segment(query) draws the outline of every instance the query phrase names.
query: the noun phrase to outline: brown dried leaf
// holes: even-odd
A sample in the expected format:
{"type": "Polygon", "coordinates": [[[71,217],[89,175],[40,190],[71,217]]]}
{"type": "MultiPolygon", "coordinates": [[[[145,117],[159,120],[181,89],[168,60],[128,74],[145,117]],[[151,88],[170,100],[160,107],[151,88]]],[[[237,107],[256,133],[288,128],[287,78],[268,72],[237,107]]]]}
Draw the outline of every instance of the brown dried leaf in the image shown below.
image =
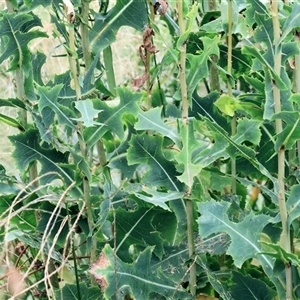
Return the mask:
{"type": "Polygon", "coordinates": [[[158,52],[158,50],[156,50],[156,48],[152,43],[151,37],[155,35],[154,30],[152,28],[146,27],[143,33],[143,46],[146,50],[148,52],[153,54],[158,52]]]}
{"type": "Polygon", "coordinates": [[[149,74],[150,73],[146,72],[145,73],[136,78],[132,78],[131,82],[134,90],[137,90],[143,86],[145,82],[149,79],[149,74]]]}
{"type": "Polygon", "coordinates": [[[68,21],[72,24],[74,24],[75,20],[75,14],[74,7],[71,1],[69,0],[63,0],[64,10],[66,14],[67,18],[68,21]]]}
{"type": "Polygon", "coordinates": [[[157,0],[159,1],[155,3],[154,8],[154,13],[157,14],[157,11],[160,15],[164,16],[166,13],[169,6],[167,1],[163,0],[157,0]]]}
{"type": "Polygon", "coordinates": [[[96,263],[94,263],[89,272],[94,276],[97,282],[100,286],[103,292],[106,288],[107,288],[108,284],[104,276],[102,276],[96,273],[95,270],[99,268],[103,269],[107,267],[109,264],[109,262],[106,256],[102,253],[101,253],[96,263]]]}

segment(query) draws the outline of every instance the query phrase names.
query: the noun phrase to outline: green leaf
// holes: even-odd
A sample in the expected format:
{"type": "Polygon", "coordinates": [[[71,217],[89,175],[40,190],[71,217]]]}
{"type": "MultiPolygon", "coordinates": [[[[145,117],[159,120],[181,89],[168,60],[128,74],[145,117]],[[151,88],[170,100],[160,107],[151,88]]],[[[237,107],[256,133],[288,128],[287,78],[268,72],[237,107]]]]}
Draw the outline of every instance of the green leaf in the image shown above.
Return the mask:
{"type": "Polygon", "coordinates": [[[248,147],[241,145],[239,145],[233,141],[233,139],[228,137],[228,135],[219,125],[214,122],[212,122],[208,119],[207,118],[203,118],[205,121],[206,126],[213,132],[214,132],[220,135],[220,137],[224,139],[229,145],[228,149],[226,149],[227,153],[232,157],[239,155],[246,159],[249,162],[258,170],[264,175],[272,181],[275,187],[276,191],[278,187],[277,181],[275,179],[265,167],[255,158],[255,154],[253,150],[248,147]]]}
{"type": "Polygon", "coordinates": [[[284,24],[282,28],[282,31],[280,39],[278,42],[279,44],[283,42],[283,41],[290,32],[296,27],[300,27],[300,5],[298,2],[294,2],[292,6],[292,11],[289,15],[284,24]]]}
{"type": "Polygon", "coordinates": [[[93,104],[93,102],[89,99],[85,99],[87,100],[83,100],[77,101],[75,103],[75,108],[81,113],[81,117],[79,118],[72,118],[72,119],[83,122],[83,125],[87,127],[89,127],[99,125],[104,125],[100,123],[93,120],[103,110],[98,110],[94,109],[93,104]]]}
{"type": "Polygon", "coordinates": [[[102,111],[96,120],[98,122],[102,124],[97,127],[89,127],[84,130],[84,138],[89,149],[109,130],[113,132],[123,141],[124,135],[124,123],[122,119],[125,114],[130,114],[134,116],[138,115],[138,108],[139,110],[138,102],[141,98],[142,94],[140,93],[132,93],[129,89],[123,88],[117,88],[116,91],[119,96],[119,103],[117,106],[111,107],[103,101],[97,99],[93,100],[93,105],[96,110],[102,111]]]}
{"type": "Polygon", "coordinates": [[[155,228],[155,224],[152,223],[154,216],[161,210],[148,208],[140,206],[137,210],[133,211],[127,211],[121,208],[115,209],[116,217],[116,230],[118,233],[116,237],[117,247],[117,255],[124,261],[130,261],[131,259],[130,255],[128,255],[130,246],[147,248],[145,247],[150,246],[155,246],[154,250],[154,254],[160,258],[162,257],[163,253],[163,240],[159,232],[155,228]]]}
{"type": "Polygon", "coordinates": [[[100,52],[115,41],[116,39],[115,35],[121,26],[130,26],[138,30],[142,31],[148,22],[147,6],[144,1],[124,0],[117,0],[116,5],[105,15],[97,13],[94,14],[95,23],[90,33],[90,46],[94,55],[100,52]]]}
{"type": "Polygon", "coordinates": [[[175,286],[174,283],[161,273],[161,277],[157,277],[152,272],[150,263],[151,253],[153,248],[149,247],[144,250],[133,264],[129,264],[125,263],[115,256],[113,249],[108,245],[106,245],[103,250],[97,262],[92,267],[90,272],[92,273],[103,288],[104,298],[108,300],[113,299],[113,297],[116,293],[116,283],[118,286],[118,295],[116,295],[118,299],[125,299],[125,297],[132,297],[128,299],[135,299],[139,300],[146,299],[150,299],[149,294],[153,292],[170,299],[192,299],[191,295],[185,292],[182,287],[175,286]]]}
{"type": "Polygon", "coordinates": [[[0,113],[0,121],[1,121],[6,124],[13,127],[17,128],[21,131],[24,131],[24,128],[23,127],[17,120],[10,117],[6,115],[0,113]]]}
{"type": "Polygon", "coordinates": [[[239,223],[235,223],[229,220],[227,212],[231,204],[223,201],[219,202],[212,200],[211,201],[198,204],[198,209],[202,216],[198,219],[199,229],[199,233],[203,239],[204,238],[216,233],[224,232],[230,235],[231,239],[231,244],[227,251],[227,254],[232,256],[235,264],[239,269],[247,259],[256,258],[260,261],[266,273],[270,274],[273,268],[272,260],[264,255],[257,255],[262,251],[259,243],[260,235],[263,229],[270,221],[270,217],[265,215],[255,215],[252,210],[250,214],[245,217],[243,221],[239,223]]]}
{"type": "Polygon", "coordinates": [[[87,287],[86,283],[82,282],[78,286],[74,284],[65,284],[62,289],[58,290],[55,292],[55,296],[57,300],[66,300],[70,299],[74,300],[78,300],[82,299],[87,300],[97,300],[102,299],[98,297],[101,293],[101,292],[100,288],[95,286],[89,287],[87,287]]]}
{"type": "Polygon", "coordinates": [[[298,267],[299,265],[300,267],[300,261],[298,257],[298,255],[288,252],[281,247],[281,246],[277,244],[273,244],[262,241],[265,251],[264,251],[260,254],[265,254],[272,257],[276,258],[277,261],[279,261],[285,265],[287,264],[291,264],[298,267]]]}
{"type": "Polygon", "coordinates": [[[280,148],[284,147],[287,150],[291,150],[295,144],[300,138],[300,133],[298,128],[300,119],[299,113],[297,112],[282,112],[280,113],[275,115],[274,114],[272,119],[277,119],[279,118],[284,120],[287,124],[284,128],[283,131],[278,134],[276,139],[275,146],[275,151],[278,152],[280,148]]]}
{"type": "Polygon", "coordinates": [[[241,107],[240,101],[237,100],[237,99],[230,97],[226,95],[222,95],[214,104],[219,108],[221,112],[225,113],[227,115],[232,116],[230,117],[234,116],[236,110],[241,109],[242,105],[241,107]]]}
{"type": "Polygon", "coordinates": [[[243,300],[262,300],[260,299],[268,300],[272,300],[276,296],[276,292],[273,290],[262,281],[251,277],[250,275],[245,276],[239,273],[240,272],[233,271],[233,280],[234,284],[231,291],[233,299],[238,299],[242,296],[243,300]]]}
{"type": "Polygon", "coordinates": [[[63,164],[68,164],[68,159],[69,153],[62,153],[54,149],[47,149],[43,148],[39,145],[40,139],[38,131],[34,129],[30,129],[24,133],[9,137],[10,140],[15,147],[13,154],[17,167],[23,172],[29,164],[37,159],[41,163],[42,169],[41,167],[40,175],[44,175],[40,180],[41,184],[43,185],[48,183],[55,179],[63,179],[66,185],[70,185],[74,180],[73,178],[74,174],[67,168],[62,167],[63,164]],[[45,175],[50,172],[53,174],[45,175]]]}
{"type": "Polygon", "coordinates": [[[166,159],[162,153],[163,143],[163,138],[159,136],[151,136],[144,133],[142,134],[133,136],[129,143],[130,145],[128,152],[128,164],[130,165],[139,164],[137,163],[145,164],[149,166],[148,170],[142,179],[142,182],[146,184],[151,186],[166,187],[171,190],[179,192],[182,185],[178,181],[176,177],[178,174],[175,169],[174,164],[166,159]]]}
{"type": "Polygon", "coordinates": [[[141,200],[152,204],[156,206],[159,206],[164,209],[170,211],[170,209],[166,204],[166,202],[183,198],[184,194],[179,192],[160,192],[156,190],[147,187],[143,187],[143,192],[146,192],[144,193],[138,192],[134,192],[134,195],[141,200]]]}
{"type": "Polygon", "coordinates": [[[238,120],[237,132],[235,136],[233,137],[233,141],[238,144],[242,144],[243,142],[247,141],[257,146],[260,142],[261,136],[260,127],[262,122],[255,120],[246,119],[246,118],[239,121],[238,120]]]}
{"type": "Polygon", "coordinates": [[[222,138],[222,136],[215,132],[212,132],[214,142],[213,143],[212,147],[208,147],[195,156],[194,161],[195,164],[199,164],[204,168],[208,166],[216,161],[221,158],[226,159],[230,156],[226,153],[226,149],[229,145],[229,144],[226,140],[222,138]]]}
{"type": "Polygon", "coordinates": [[[279,89],[283,90],[287,89],[286,85],[285,84],[282,80],[278,74],[276,74],[273,68],[273,67],[257,49],[253,46],[244,46],[242,52],[247,55],[250,55],[256,58],[262,65],[266,66],[267,70],[271,75],[271,77],[275,80],[276,84],[279,89]]]}
{"type": "Polygon", "coordinates": [[[292,185],[291,191],[286,203],[288,215],[288,227],[289,225],[289,228],[293,221],[294,220],[300,216],[300,197],[299,199],[300,191],[300,185],[294,185],[293,187],[292,185]]]}
{"type": "Polygon", "coordinates": [[[207,77],[209,72],[208,69],[208,62],[210,55],[214,54],[219,57],[219,49],[218,45],[220,37],[216,36],[212,39],[206,37],[202,37],[201,39],[203,43],[203,49],[199,55],[187,54],[187,58],[190,64],[190,68],[186,80],[188,84],[188,97],[191,98],[194,91],[197,85],[203,78],[207,77]]]}
{"type": "Polygon", "coordinates": [[[134,126],[136,130],[152,130],[156,132],[161,134],[162,136],[166,136],[169,138],[178,146],[180,145],[180,141],[179,136],[176,130],[172,127],[165,124],[162,120],[161,115],[162,107],[155,107],[157,108],[153,108],[146,112],[140,111],[138,115],[138,121],[134,126]]]}
{"type": "Polygon", "coordinates": [[[62,84],[54,86],[55,87],[51,88],[38,86],[37,88],[38,94],[40,98],[38,103],[39,111],[42,114],[44,123],[48,127],[52,125],[54,112],[58,119],[58,122],[63,125],[66,125],[76,131],[76,127],[71,120],[75,116],[72,110],[65,106],[58,103],[58,97],[61,90],[63,86],[62,84]],[[49,116],[49,110],[50,108],[52,117],[49,116]]]}
{"type": "Polygon", "coordinates": [[[0,59],[0,64],[5,60],[11,56],[9,71],[15,70],[20,67],[25,73],[29,72],[31,64],[31,58],[29,49],[28,45],[32,40],[37,38],[48,37],[47,34],[36,30],[28,31],[34,26],[42,26],[40,20],[36,17],[28,13],[0,13],[0,21],[1,25],[0,30],[0,36],[4,38],[5,43],[1,43],[2,49],[0,59]]]}
{"type": "Polygon", "coordinates": [[[258,13],[267,16],[269,16],[269,12],[267,8],[263,2],[259,0],[246,0],[246,1],[248,4],[246,9],[244,13],[245,15],[245,21],[247,25],[251,28],[254,23],[255,23],[255,20],[254,15],[258,13]]]}
{"type": "Polygon", "coordinates": [[[187,185],[190,190],[193,184],[194,177],[198,175],[202,168],[200,164],[194,164],[192,161],[192,156],[195,150],[196,150],[200,147],[200,143],[196,139],[194,135],[193,119],[190,119],[188,125],[184,123],[181,125],[180,132],[182,138],[182,142],[183,146],[179,154],[176,155],[175,158],[180,165],[184,168],[184,173],[177,177],[179,180],[187,185]]]}
{"type": "Polygon", "coordinates": [[[195,2],[192,7],[188,14],[187,13],[186,17],[188,20],[187,24],[187,28],[185,32],[178,38],[176,45],[177,49],[180,50],[183,44],[187,42],[188,37],[191,32],[193,25],[197,16],[198,10],[198,4],[199,3],[195,2]]]}

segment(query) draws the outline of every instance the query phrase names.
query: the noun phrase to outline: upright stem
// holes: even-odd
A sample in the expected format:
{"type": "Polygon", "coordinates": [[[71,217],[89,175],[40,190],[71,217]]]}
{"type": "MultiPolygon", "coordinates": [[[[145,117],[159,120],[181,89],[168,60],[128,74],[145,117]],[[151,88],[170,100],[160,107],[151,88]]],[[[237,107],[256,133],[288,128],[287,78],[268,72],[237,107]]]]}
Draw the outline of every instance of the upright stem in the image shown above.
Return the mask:
{"type": "MultiPolygon", "coordinates": [[[[228,30],[227,43],[228,47],[227,60],[228,58],[227,68],[228,76],[231,76],[232,70],[232,27],[233,23],[232,12],[232,0],[228,0],[228,30]]],[[[236,195],[236,159],[232,157],[231,164],[232,186],[232,193],[236,195]]],[[[236,133],[236,116],[234,115],[231,121],[231,134],[233,137],[236,133]]],[[[230,80],[230,78],[228,78],[227,82],[228,96],[231,97],[233,96],[232,92],[232,88],[230,80]]]]}
{"type": "MultiPolygon", "coordinates": [[[[188,126],[188,111],[189,105],[187,92],[186,75],[186,43],[184,42],[181,47],[180,52],[180,82],[182,102],[182,120],[183,126],[188,126]]],[[[195,252],[195,248],[193,230],[193,203],[190,199],[186,199],[187,225],[188,247],[190,259],[194,256],[195,252]]],[[[192,296],[196,297],[196,264],[192,264],[190,271],[189,286],[192,296]]],[[[177,0],[178,20],[179,24],[180,34],[181,36],[185,31],[185,24],[184,20],[183,11],[182,0],[177,0]]],[[[190,190],[187,191],[190,193],[190,190]]]]}
{"type": "MultiPolygon", "coordinates": [[[[24,77],[22,69],[20,67],[16,69],[15,73],[16,95],[19,100],[24,101],[26,100],[26,97],[24,85],[24,77]]],[[[37,187],[39,183],[36,179],[38,175],[37,164],[35,160],[31,165],[29,169],[29,180],[34,183],[33,184],[34,187],[37,187]]],[[[27,122],[28,124],[27,115],[27,111],[24,109],[20,109],[18,113],[21,125],[24,127],[22,128],[27,128],[27,122]]],[[[14,9],[10,1],[6,1],[7,8],[10,13],[14,13],[14,9]]],[[[37,222],[39,219],[39,212],[35,210],[35,215],[37,222]]]]}
{"type": "Polygon", "coordinates": [[[89,39],[88,30],[89,30],[88,25],[89,8],[89,4],[92,0],[82,0],[81,3],[81,19],[82,21],[80,26],[82,43],[83,52],[83,56],[86,68],[87,70],[91,64],[92,58],[91,60],[91,55],[89,39]]]}
{"type": "MultiPolygon", "coordinates": [[[[69,45],[71,52],[69,55],[69,61],[70,67],[73,77],[77,101],[82,99],[81,89],[79,81],[79,70],[76,57],[72,56],[76,53],[74,28],[71,23],[69,26],[69,39],[70,45],[69,45]]],[[[82,1],[82,21],[83,27],[81,27],[82,39],[82,45],[84,53],[84,59],[88,59],[85,63],[86,70],[90,66],[91,60],[89,52],[88,31],[86,30],[88,22],[89,1],[82,1]]],[[[86,204],[87,214],[88,223],[90,232],[92,232],[94,228],[94,224],[93,213],[90,198],[90,187],[89,182],[87,177],[83,175],[82,177],[83,183],[84,200],[86,204]]],[[[78,122],[78,138],[82,156],[86,159],[87,155],[86,145],[83,139],[83,127],[82,122],[78,122]]],[[[90,261],[93,262],[96,260],[96,240],[92,236],[92,244],[91,248],[90,261]]],[[[91,276],[92,282],[94,278],[91,276]]]]}
{"type": "MultiPolygon", "coordinates": [[[[290,234],[287,222],[287,213],[285,199],[285,149],[283,145],[278,152],[278,185],[279,189],[278,196],[278,200],[281,218],[282,226],[282,233],[280,243],[282,247],[287,253],[291,253],[291,245],[290,234]]],[[[280,76],[281,70],[282,53],[281,49],[281,45],[279,44],[280,36],[280,26],[278,12],[278,5],[277,1],[270,1],[270,8],[272,12],[272,16],[274,36],[274,46],[275,50],[274,61],[274,72],[280,76]]],[[[285,263],[286,279],[286,299],[291,300],[293,295],[292,278],[292,270],[290,264],[285,263]]],[[[275,113],[281,112],[281,100],[280,91],[275,82],[273,90],[274,103],[275,113]]],[[[278,136],[282,131],[282,119],[275,119],[276,133],[278,136]]]]}

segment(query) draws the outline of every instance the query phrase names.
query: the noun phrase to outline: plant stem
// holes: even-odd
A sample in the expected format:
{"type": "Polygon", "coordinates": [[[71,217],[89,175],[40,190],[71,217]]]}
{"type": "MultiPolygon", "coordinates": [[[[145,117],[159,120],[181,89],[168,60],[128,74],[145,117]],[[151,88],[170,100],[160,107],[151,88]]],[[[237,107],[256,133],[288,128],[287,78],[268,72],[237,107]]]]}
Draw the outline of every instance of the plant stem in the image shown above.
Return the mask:
{"type": "MultiPolygon", "coordinates": [[[[287,222],[287,213],[285,199],[285,149],[283,145],[278,152],[278,200],[279,206],[282,225],[282,231],[280,243],[282,248],[288,253],[291,253],[291,245],[290,234],[287,222]]],[[[278,12],[278,5],[277,1],[270,1],[270,8],[272,12],[272,18],[273,24],[275,52],[274,59],[274,72],[280,76],[281,72],[281,66],[282,56],[281,45],[279,44],[280,36],[280,26],[278,12]]],[[[286,279],[286,299],[291,300],[293,295],[292,278],[292,270],[290,264],[286,263],[285,265],[286,279]]],[[[273,92],[275,113],[281,112],[281,98],[280,91],[275,82],[273,87],[273,92]]],[[[277,135],[281,133],[283,128],[282,124],[282,120],[278,118],[275,121],[276,133],[277,135]]]]}
{"type": "MultiPolygon", "coordinates": [[[[78,78],[79,76],[79,70],[77,62],[77,57],[74,56],[76,52],[75,43],[75,38],[74,27],[70,22],[69,27],[69,38],[70,46],[71,53],[69,53],[69,61],[70,67],[73,77],[77,101],[82,99],[81,89],[78,78]]],[[[92,232],[94,228],[94,221],[92,208],[90,200],[90,187],[88,178],[84,174],[82,177],[83,182],[83,186],[84,200],[86,204],[87,216],[88,223],[90,232],[92,232]]],[[[85,143],[83,139],[83,127],[82,122],[78,122],[78,138],[82,156],[87,160],[87,152],[85,143]]],[[[87,1],[82,1],[82,7],[84,7],[83,16],[82,15],[83,21],[82,26],[87,27],[88,18],[89,2],[87,1]]],[[[87,33],[88,35],[88,31],[83,28],[81,28],[82,36],[82,43],[83,51],[89,51],[89,45],[87,33]]],[[[92,240],[90,261],[95,263],[96,257],[96,239],[92,235],[92,240]]],[[[84,52],[84,58],[88,58],[85,62],[85,66],[87,70],[89,66],[91,61],[89,57],[89,52],[84,52]]],[[[95,283],[94,278],[90,276],[92,283],[95,283]]]]}
{"type": "MultiPolygon", "coordinates": [[[[184,42],[181,47],[180,52],[180,82],[182,102],[182,118],[183,126],[188,126],[188,111],[189,105],[187,92],[186,75],[186,42],[184,42]]],[[[186,199],[187,227],[188,247],[190,259],[194,256],[195,252],[194,238],[193,229],[193,221],[194,223],[193,214],[193,203],[190,199],[186,199]]],[[[196,294],[196,266],[195,264],[191,266],[189,277],[189,288],[191,293],[194,298],[196,294]]],[[[178,0],[177,2],[178,18],[180,33],[181,36],[185,31],[185,25],[183,13],[183,8],[182,1],[178,0]]],[[[188,195],[190,192],[189,187],[188,189],[188,195]]]]}
{"type": "MultiPolygon", "coordinates": [[[[228,61],[227,66],[228,78],[227,83],[228,95],[229,97],[233,97],[232,90],[231,81],[230,83],[230,78],[232,71],[232,27],[233,23],[232,12],[232,0],[228,0],[228,31],[227,40],[228,50],[227,57],[228,61]]],[[[231,164],[232,188],[232,193],[236,195],[236,159],[232,157],[231,164]]],[[[231,136],[234,136],[236,133],[236,116],[234,115],[231,121],[231,136]]]]}
{"type": "MultiPolygon", "coordinates": [[[[24,85],[24,77],[23,72],[21,68],[17,68],[15,72],[16,94],[17,98],[22,101],[26,101],[26,97],[24,85]]],[[[39,183],[38,184],[38,180],[35,180],[38,176],[37,164],[35,160],[31,165],[29,169],[29,180],[34,183],[33,184],[34,187],[38,187],[39,183]]],[[[20,121],[20,123],[26,130],[28,121],[27,120],[27,111],[24,109],[20,109],[18,113],[20,121]]],[[[14,10],[13,7],[10,1],[6,1],[8,11],[13,14],[14,10]]],[[[39,212],[35,211],[36,222],[37,221],[39,220],[39,212]]]]}
{"type": "MultiPolygon", "coordinates": [[[[211,63],[210,66],[210,90],[213,91],[219,91],[221,90],[220,86],[219,73],[218,69],[215,64],[211,63]]],[[[209,0],[208,7],[208,8],[210,11],[214,11],[217,9],[217,5],[216,0],[209,0]]],[[[218,59],[217,55],[211,55],[211,60],[215,63],[217,63],[218,59]]]]}
{"type": "Polygon", "coordinates": [[[82,21],[80,26],[81,34],[82,46],[84,62],[87,70],[91,64],[91,53],[89,43],[88,29],[89,31],[88,24],[89,8],[89,4],[92,0],[82,0],[81,3],[81,19],[82,21]]]}

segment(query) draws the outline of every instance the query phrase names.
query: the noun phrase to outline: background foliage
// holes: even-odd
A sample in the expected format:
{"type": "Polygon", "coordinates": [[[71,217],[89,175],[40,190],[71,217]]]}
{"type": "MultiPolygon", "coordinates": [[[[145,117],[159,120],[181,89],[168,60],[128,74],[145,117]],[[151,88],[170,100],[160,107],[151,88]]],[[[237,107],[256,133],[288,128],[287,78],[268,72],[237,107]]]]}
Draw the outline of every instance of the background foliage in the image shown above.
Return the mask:
{"type": "Polygon", "coordinates": [[[1,299],[136,299],[296,299],[300,298],[299,281],[299,154],[300,54],[299,49],[300,3],[285,1],[230,0],[226,1],[138,1],[134,0],[100,1],[6,1],[0,14],[0,46],[1,81],[7,84],[11,75],[15,91],[11,97],[2,88],[0,121],[15,130],[14,134],[2,137],[4,148],[8,142],[13,148],[11,155],[18,172],[5,170],[5,161],[0,167],[0,187],[1,299]],[[122,68],[127,70],[130,62],[133,73],[121,77],[115,61],[126,47],[133,62],[123,59],[122,68]],[[115,35],[125,27],[134,30],[130,39],[122,43],[115,35]],[[50,39],[54,46],[38,48],[36,43],[47,44],[50,39]],[[54,74],[46,74],[50,63],[54,74]]]}

